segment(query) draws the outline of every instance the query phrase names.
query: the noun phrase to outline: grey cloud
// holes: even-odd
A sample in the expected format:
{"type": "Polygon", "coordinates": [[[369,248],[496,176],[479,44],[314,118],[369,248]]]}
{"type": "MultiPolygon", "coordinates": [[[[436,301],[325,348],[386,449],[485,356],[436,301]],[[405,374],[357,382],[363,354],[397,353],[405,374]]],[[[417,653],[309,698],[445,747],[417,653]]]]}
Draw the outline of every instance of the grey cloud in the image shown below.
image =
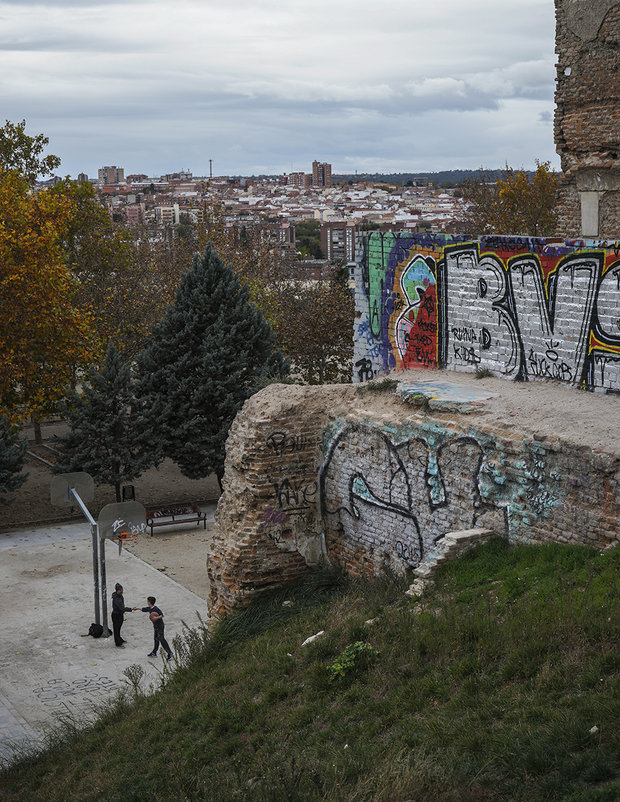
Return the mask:
{"type": "Polygon", "coordinates": [[[122,41],[111,38],[101,39],[85,36],[78,40],[69,38],[51,37],[4,41],[0,40],[0,51],[4,52],[79,53],[112,53],[117,54],[121,53],[132,54],[138,52],[148,52],[149,48],[146,44],[122,41]]]}
{"type": "Polygon", "coordinates": [[[117,6],[122,7],[144,5],[150,4],[151,0],[0,0],[0,8],[4,6],[25,7],[23,6],[56,9],[68,8],[72,9],[79,8],[95,8],[99,7],[103,8],[117,6]]]}
{"type": "Polygon", "coordinates": [[[62,157],[61,172],[93,171],[104,163],[124,165],[128,172],[162,173],[183,166],[204,173],[210,157],[222,173],[308,169],[313,158],[362,169],[440,169],[445,166],[499,166],[516,155],[521,161],[553,157],[553,141],[544,122],[554,94],[552,3],[548,0],[522,0],[523,7],[500,8],[496,2],[416,4],[401,2],[379,10],[360,0],[352,18],[346,1],[297,0],[288,6],[277,0],[227,0],[176,0],[176,4],[148,1],[64,0],[0,2],[0,10],[15,29],[3,26],[2,117],[27,120],[29,129],[50,136],[50,151],[62,157]],[[302,33],[328,12],[331,24],[311,42],[302,33]],[[184,11],[190,11],[193,28],[186,28],[184,11]]]}

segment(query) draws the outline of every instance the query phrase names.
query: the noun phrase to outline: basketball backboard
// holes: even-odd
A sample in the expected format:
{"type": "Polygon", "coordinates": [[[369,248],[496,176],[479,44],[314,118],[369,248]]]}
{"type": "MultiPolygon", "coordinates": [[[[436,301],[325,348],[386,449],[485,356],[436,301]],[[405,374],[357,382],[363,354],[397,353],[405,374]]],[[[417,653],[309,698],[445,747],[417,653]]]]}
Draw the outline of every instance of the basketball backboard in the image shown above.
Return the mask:
{"type": "Polygon", "coordinates": [[[50,498],[52,506],[76,506],[76,501],[74,497],[70,492],[72,488],[78,493],[83,502],[91,501],[94,497],[94,481],[90,474],[83,472],[76,472],[53,475],[50,487],[50,498]]]}

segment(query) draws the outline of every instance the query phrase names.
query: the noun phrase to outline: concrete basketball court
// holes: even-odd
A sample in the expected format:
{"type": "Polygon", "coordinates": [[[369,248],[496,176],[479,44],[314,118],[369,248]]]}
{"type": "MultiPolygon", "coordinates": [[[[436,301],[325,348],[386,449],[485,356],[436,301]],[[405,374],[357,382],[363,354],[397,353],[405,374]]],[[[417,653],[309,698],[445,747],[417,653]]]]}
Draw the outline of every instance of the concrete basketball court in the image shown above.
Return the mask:
{"type": "MultiPolygon", "coordinates": [[[[147,674],[142,686],[158,687],[162,673],[174,669],[174,660],[167,664],[161,655],[156,659],[146,657],[153,647],[153,628],[146,613],[139,612],[127,613],[121,634],[127,642],[123,648],[116,648],[112,637],[95,639],[87,635],[90,624],[95,620],[90,526],[85,522],[0,533],[0,607],[3,613],[3,647],[0,653],[0,760],[10,759],[26,742],[40,743],[48,729],[65,717],[84,723],[94,716],[94,706],[114,697],[128,682],[122,673],[133,664],[141,666],[147,674]]],[[[111,629],[111,594],[117,581],[123,585],[126,606],[145,606],[147,595],[154,595],[165,615],[166,637],[171,646],[174,637],[183,632],[183,621],[192,628],[207,617],[206,601],[124,549],[119,556],[117,545],[108,541],[106,545],[108,624],[111,629]]]]}

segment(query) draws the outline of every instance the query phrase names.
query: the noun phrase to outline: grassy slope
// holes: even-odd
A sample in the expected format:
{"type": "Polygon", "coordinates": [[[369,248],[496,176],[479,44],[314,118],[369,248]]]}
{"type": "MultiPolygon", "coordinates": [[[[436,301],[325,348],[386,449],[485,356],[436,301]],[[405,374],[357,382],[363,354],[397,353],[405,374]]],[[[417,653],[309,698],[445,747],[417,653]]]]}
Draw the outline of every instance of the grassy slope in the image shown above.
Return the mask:
{"type": "Polygon", "coordinates": [[[498,540],[441,569],[434,588],[421,599],[409,600],[395,584],[359,585],[315,577],[308,584],[253,607],[229,620],[206,645],[197,634],[163,692],[117,702],[90,731],[70,734],[37,758],[25,759],[0,776],[0,797],[4,800],[203,800],[528,800],[616,800],[620,798],[619,600],[620,548],[601,555],[589,549],[557,546],[509,547],[498,540]],[[367,641],[380,653],[356,664],[337,680],[327,671],[348,644],[367,641]],[[300,647],[305,637],[323,629],[327,634],[310,646],[300,647]]]}

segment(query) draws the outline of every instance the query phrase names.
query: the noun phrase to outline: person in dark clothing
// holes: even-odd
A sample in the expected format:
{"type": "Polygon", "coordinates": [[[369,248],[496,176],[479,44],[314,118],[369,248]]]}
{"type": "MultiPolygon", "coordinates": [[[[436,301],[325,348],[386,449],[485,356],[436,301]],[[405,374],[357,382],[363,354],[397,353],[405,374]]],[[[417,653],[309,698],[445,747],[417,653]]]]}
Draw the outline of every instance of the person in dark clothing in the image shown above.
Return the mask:
{"type": "Polygon", "coordinates": [[[133,608],[126,607],[124,601],[122,584],[121,586],[118,582],[115,586],[115,590],[112,595],[112,611],[111,615],[113,628],[114,642],[117,647],[123,647],[126,641],[121,636],[121,629],[124,619],[124,613],[131,612],[133,608]]]}
{"type": "Polygon", "coordinates": [[[156,657],[160,643],[166,654],[169,661],[173,658],[173,653],[166,640],[164,634],[164,628],[163,613],[160,608],[155,605],[156,598],[151,596],[147,598],[147,606],[140,608],[132,608],[136,610],[140,609],[143,612],[148,612],[150,620],[152,621],[154,630],[154,646],[152,652],[148,654],[148,657],[156,657]]]}

